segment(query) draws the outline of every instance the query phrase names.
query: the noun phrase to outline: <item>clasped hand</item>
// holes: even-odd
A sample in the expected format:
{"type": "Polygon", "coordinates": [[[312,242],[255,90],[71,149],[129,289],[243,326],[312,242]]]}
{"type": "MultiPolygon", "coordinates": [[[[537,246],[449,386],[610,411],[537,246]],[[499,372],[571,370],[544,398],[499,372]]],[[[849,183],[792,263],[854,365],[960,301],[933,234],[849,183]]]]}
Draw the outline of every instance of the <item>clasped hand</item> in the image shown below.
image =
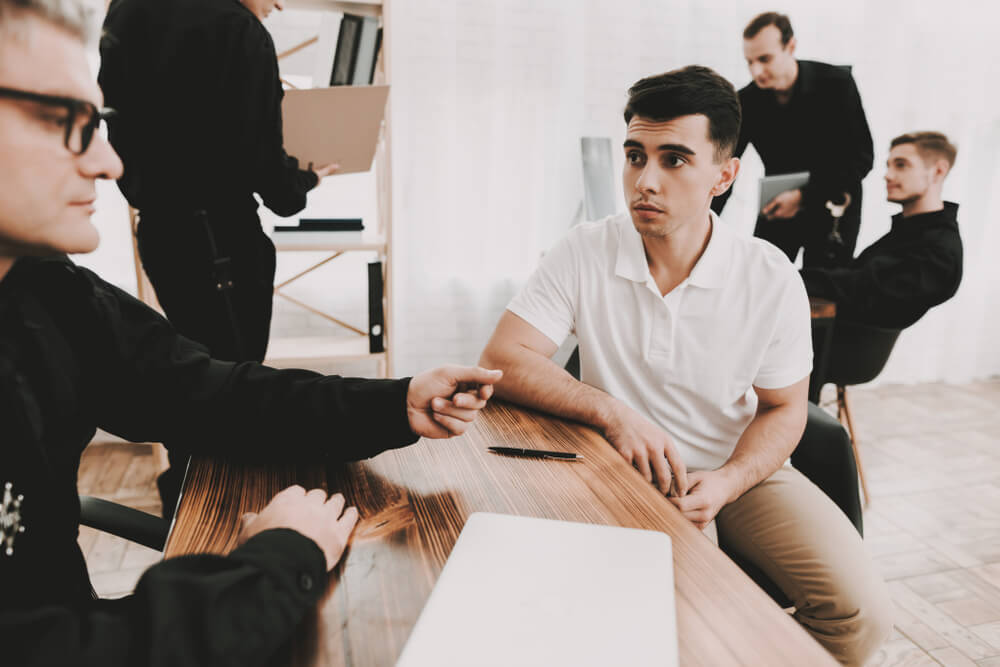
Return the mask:
{"type": "Polygon", "coordinates": [[[615,415],[605,429],[605,436],[621,455],[640,472],[647,481],[654,484],[681,511],[682,515],[703,530],[732,498],[734,488],[729,475],[724,470],[688,472],[671,437],[667,433],[640,414],[627,406],[619,405],[615,415]]]}
{"type": "Polygon", "coordinates": [[[412,378],[407,395],[406,406],[410,428],[417,435],[430,438],[446,438],[463,433],[492,395],[495,383],[502,377],[502,371],[450,365],[420,373],[412,378]]]}

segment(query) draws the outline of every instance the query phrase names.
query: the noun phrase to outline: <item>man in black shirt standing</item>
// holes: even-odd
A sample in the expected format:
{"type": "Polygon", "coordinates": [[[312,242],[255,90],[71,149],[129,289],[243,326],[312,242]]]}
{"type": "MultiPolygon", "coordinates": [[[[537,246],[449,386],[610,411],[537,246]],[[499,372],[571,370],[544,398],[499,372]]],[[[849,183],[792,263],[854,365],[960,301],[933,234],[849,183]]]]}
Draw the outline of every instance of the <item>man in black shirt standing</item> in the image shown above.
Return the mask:
{"type": "Polygon", "coordinates": [[[206,345],[216,359],[263,361],[267,347],[272,309],[275,250],[258,220],[255,192],[269,209],[284,217],[304,209],[307,192],[335,168],[304,169],[283,150],[281,111],[282,92],[274,45],[261,20],[283,4],[278,0],[112,0],[105,20],[99,81],[108,104],[119,113],[109,121],[111,142],[125,164],[119,186],[131,206],[139,210],[138,239],[142,262],[168,319],[182,334],[206,345]],[[216,288],[229,279],[231,289],[216,288]]]}
{"type": "Polygon", "coordinates": [[[901,204],[902,212],[893,217],[891,231],[871,245],[845,267],[821,269],[805,267],[801,272],[808,294],[837,302],[837,318],[887,328],[901,329],[912,325],[931,308],[949,299],[956,293],[962,278],[963,250],[957,220],[958,205],[942,199],[943,182],[954,163],[958,151],[945,135],[937,132],[913,132],[896,137],[892,142],[885,177],[888,201],[901,204]]]}
{"type": "MultiPolygon", "coordinates": [[[[739,91],[743,117],[736,155],[740,157],[751,142],[763,161],[767,176],[809,171],[809,182],[804,188],[786,191],[763,205],[753,234],[776,245],[793,260],[804,247],[803,266],[840,266],[852,258],[860,224],[862,180],[871,169],[873,161],[872,139],[857,89],[849,69],[795,58],[796,42],[788,16],[769,11],[753,19],[744,31],[744,52],[753,81],[739,91]],[[841,202],[845,192],[851,201],[838,225],[840,242],[832,238],[833,220],[826,208],[826,201],[841,202]]],[[[716,198],[712,208],[720,214],[732,190],[716,198]]]]}
{"type": "MultiPolygon", "coordinates": [[[[276,260],[274,245],[261,228],[255,192],[273,212],[286,217],[304,209],[307,192],[336,167],[304,169],[283,150],[281,111],[282,92],[274,45],[262,21],[281,0],[112,0],[104,25],[99,80],[108,104],[118,112],[109,122],[109,139],[124,162],[124,173],[117,183],[131,206],[138,209],[138,246],[143,265],[166,316],[181,334],[205,345],[214,358],[235,361],[263,361],[268,347],[276,260]]],[[[165,517],[172,516],[186,458],[184,443],[170,443],[171,468],[158,479],[165,517]]]]}
{"type": "Polygon", "coordinates": [[[339,560],[358,516],[341,495],[294,487],[282,491],[257,514],[245,517],[237,548],[226,556],[203,554],[170,559],[146,570],[131,597],[95,601],[78,539],[80,511],[77,483],[80,456],[98,426],[132,441],[181,440],[203,455],[255,461],[355,461],[424,437],[439,438],[462,432],[491,394],[501,372],[448,366],[401,380],[350,379],[212,359],[203,346],[179,335],[162,316],[62,255],[93,251],[99,240],[92,222],[96,179],[120,177],[123,165],[97,129],[107,114],[88,66],[84,43],[89,19],[81,0],[0,0],[0,664],[21,667],[37,665],[263,665],[327,591],[328,573],[339,560]]]}

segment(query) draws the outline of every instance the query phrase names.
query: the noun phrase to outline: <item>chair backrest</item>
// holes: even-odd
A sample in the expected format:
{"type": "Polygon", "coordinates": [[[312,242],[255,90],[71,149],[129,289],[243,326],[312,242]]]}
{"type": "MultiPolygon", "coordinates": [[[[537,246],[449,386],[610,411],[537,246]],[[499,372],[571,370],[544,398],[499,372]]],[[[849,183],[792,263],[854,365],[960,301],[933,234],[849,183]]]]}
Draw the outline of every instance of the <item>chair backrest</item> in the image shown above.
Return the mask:
{"type": "Polygon", "coordinates": [[[845,321],[838,318],[834,325],[833,338],[825,381],[840,386],[862,384],[875,379],[884,367],[902,329],[889,329],[845,321]]]}
{"type": "Polygon", "coordinates": [[[611,141],[609,137],[581,137],[581,151],[584,179],[584,198],[586,219],[593,221],[612,215],[616,212],[620,193],[616,191],[611,141]]]}

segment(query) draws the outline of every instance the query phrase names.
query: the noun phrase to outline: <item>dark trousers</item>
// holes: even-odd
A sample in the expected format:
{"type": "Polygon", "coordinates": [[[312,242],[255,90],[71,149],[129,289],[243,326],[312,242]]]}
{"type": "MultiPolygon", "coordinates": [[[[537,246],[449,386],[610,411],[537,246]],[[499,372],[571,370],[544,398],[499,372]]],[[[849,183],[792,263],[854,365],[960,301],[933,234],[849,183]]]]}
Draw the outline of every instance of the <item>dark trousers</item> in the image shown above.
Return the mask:
{"type": "MultiPolygon", "coordinates": [[[[137,234],[141,260],[167,318],[179,333],[206,346],[214,358],[231,361],[263,361],[267,349],[272,311],[272,300],[276,258],[273,244],[262,230],[256,212],[226,213],[208,212],[207,218],[212,234],[211,242],[203,220],[192,214],[171,214],[145,210],[140,212],[137,234]],[[220,258],[229,258],[229,271],[234,286],[226,294],[218,289],[215,261],[220,258]]],[[[158,480],[164,516],[170,518],[175,508],[188,458],[185,443],[167,442],[170,467],[158,480]]]]}
{"type": "Polygon", "coordinates": [[[162,216],[156,213],[141,212],[137,233],[140,256],[145,270],[168,319],[180,334],[206,345],[213,358],[232,361],[263,361],[266,352],[272,312],[273,284],[276,258],[273,244],[262,230],[256,213],[220,216],[211,212],[208,217],[216,249],[216,258],[212,254],[208,233],[203,223],[191,216],[162,216]],[[217,258],[229,258],[233,287],[227,296],[216,288],[213,261],[217,258]]]}
{"type": "Polygon", "coordinates": [[[843,241],[842,245],[831,242],[828,238],[834,222],[826,209],[807,209],[794,218],[786,220],[768,220],[762,216],[758,217],[753,235],[768,241],[779,248],[794,262],[800,248],[804,249],[802,266],[810,268],[827,268],[847,265],[853,257],[860,226],[861,195],[852,193],[852,203],[839,223],[839,232],[843,241]]]}

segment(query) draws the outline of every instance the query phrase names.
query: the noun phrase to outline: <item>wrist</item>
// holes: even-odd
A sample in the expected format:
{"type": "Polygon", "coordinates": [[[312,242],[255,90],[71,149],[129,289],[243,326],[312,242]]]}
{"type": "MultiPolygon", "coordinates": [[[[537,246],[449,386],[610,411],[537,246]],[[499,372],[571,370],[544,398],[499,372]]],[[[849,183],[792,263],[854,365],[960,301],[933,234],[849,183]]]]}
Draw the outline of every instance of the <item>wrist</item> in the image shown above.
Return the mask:
{"type": "Polygon", "coordinates": [[[740,497],[746,490],[745,485],[746,474],[739,468],[738,464],[728,462],[715,471],[720,475],[727,489],[726,500],[726,504],[732,503],[740,497]]]}
{"type": "Polygon", "coordinates": [[[612,396],[599,392],[602,394],[595,403],[591,418],[588,420],[591,426],[606,434],[609,430],[613,430],[619,419],[619,413],[622,406],[612,396]]]}

